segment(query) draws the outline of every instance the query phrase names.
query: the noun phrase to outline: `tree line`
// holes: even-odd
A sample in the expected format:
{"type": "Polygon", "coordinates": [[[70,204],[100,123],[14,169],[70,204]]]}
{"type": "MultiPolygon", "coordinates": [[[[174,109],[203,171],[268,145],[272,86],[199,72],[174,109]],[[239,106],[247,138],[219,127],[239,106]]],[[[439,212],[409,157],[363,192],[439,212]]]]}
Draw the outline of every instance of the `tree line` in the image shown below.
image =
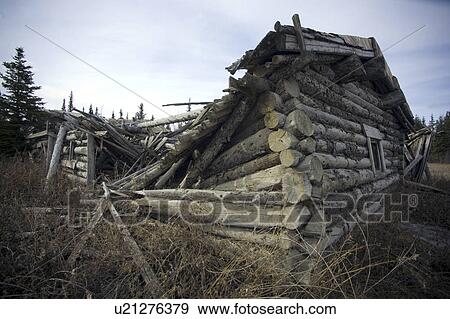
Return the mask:
{"type": "Polygon", "coordinates": [[[417,130],[427,126],[432,127],[436,134],[432,143],[431,151],[431,155],[433,159],[437,159],[445,155],[445,153],[450,151],[450,111],[447,111],[445,114],[440,116],[436,119],[432,113],[428,122],[427,122],[424,117],[420,118],[416,115],[414,121],[414,126],[417,130]]]}
{"type": "MultiPolygon", "coordinates": [[[[32,67],[27,62],[23,47],[17,47],[11,61],[2,63],[6,72],[0,73],[0,77],[5,92],[0,91],[0,156],[8,156],[23,151],[26,145],[25,140],[27,135],[38,130],[43,130],[46,126],[46,117],[43,108],[44,103],[42,98],[38,96],[34,93],[42,87],[34,84],[32,67]]],[[[64,97],[61,108],[63,111],[72,112],[75,108],[73,92],[71,90],[67,105],[64,97]]],[[[132,120],[143,120],[146,116],[143,103],[138,106],[137,111],[132,118],[132,120]]],[[[91,104],[88,109],[88,113],[99,116],[99,110],[91,104]]],[[[123,120],[123,113],[121,108],[119,114],[119,118],[123,120]]],[[[111,118],[116,118],[113,110],[111,118]]],[[[82,112],[86,111],[83,105],[82,112]]],[[[128,119],[128,112],[125,117],[128,119]]],[[[151,119],[155,119],[152,114],[151,119]]]]}

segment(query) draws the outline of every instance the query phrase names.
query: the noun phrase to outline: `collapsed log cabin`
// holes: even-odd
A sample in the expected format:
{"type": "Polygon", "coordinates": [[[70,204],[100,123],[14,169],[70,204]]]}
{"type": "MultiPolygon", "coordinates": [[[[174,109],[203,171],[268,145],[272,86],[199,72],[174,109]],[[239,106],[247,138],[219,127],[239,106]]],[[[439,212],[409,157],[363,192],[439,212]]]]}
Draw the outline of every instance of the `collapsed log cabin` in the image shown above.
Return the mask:
{"type": "MultiPolygon", "coordinates": [[[[426,155],[432,137],[426,139],[427,148],[417,152],[421,159],[403,151],[409,147],[408,136],[415,136],[412,113],[396,77],[392,75],[376,39],[319,32],[301,26],[298,15],[293,16],[293,26],[277,23],[255,48],[227,68],[231,74],[244,69],[246,74],[238,79],[230,77],[226,95],[208,104],[202,109],[165,118],[128,124],[120,129],[104,124],[89,128],[79,124],[65,135],[61,164],[65,171],[72,170],[72,175],[91,181],[106,168],[97,166],[93,174],[89,158],[91,152],[97,152],[105,146],[112,165],[122,160],[127,172],[114,180],[106,179],[106,183],[113,193],[128,197],[140,206],[151,208],[151,215],[167,220],[178,219],[201,225],[202,229],[216,235],[278,247],[286,250],[286,266],[305,273],[305,282],[315,259],[354,226],[357,221],[341,219],[331,220],[321,208],[321,203],[329,193],[348,193],[356,198],[364,194],[378,192],[402,180],[407,173],[414,172],[416,181],[426,172],[426,155]],[[114,136],[107,144],[98,131],[114,136]]],[[[375,204],[362,213],[368,215],[380,206],[375,204]]],[[[75,121],[65,114],[65,123],[75,121]]]]}

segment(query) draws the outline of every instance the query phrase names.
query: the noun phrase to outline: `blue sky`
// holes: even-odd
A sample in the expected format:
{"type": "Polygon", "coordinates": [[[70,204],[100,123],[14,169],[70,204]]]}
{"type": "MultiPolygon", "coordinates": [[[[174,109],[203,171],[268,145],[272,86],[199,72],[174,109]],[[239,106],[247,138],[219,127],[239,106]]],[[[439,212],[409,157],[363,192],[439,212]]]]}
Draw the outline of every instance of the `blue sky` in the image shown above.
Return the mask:
{"type": "MultiPolygon", "coordinates": [[[[421,116],[438,115],[450,110],[450,1],[389,0],[365,1],[232,1],[145,1],[141,0],[113,1],[0,0],[0,61],[10,60],[16,46],[24,46],[27,58],[34,68],[36,84],[43,86],[39,93],[47,103],[47,108],[59,108],[72,89],[76,108],[94,104],[108,117],[114,109],[117,115],[119,108],[132,115],[140,102],[144,103],[146,113],[159,117],[165,115],[145,101],[129,92],[33,33],[24,26],[28,25],[51,39],[157,105],[188,100],[210,100],[220,97],[227,84],[229,75],[224,68],[243,54],[245,50],[252,49],[273,26],[276,20],[290,25],[292,13],[299,13],[304,27],[329,32],[375,37],[383,50],[425,24],[424,29],[384,52],[393,74],[397,76],[414,113],[421,116]]],[[[166,110],[171,115],[185,110],[169,106],[166,110]]]]}

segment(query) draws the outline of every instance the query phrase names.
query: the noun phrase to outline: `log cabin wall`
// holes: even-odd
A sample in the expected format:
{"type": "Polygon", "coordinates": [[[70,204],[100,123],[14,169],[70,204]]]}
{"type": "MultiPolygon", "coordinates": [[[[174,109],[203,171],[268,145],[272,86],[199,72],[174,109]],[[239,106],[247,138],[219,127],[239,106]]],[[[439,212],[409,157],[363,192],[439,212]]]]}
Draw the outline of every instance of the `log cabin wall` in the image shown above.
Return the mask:
{"type": "Polygon", "coordinates": [[[62,172],[70,179],[85,184],[92,184],[95,180],[95,170],[97,159],[97,153],[95,140],[91,134],[88,134],[79,130],[72,130],[67,132],[61,154],[61,159],[60,163],[62,172]]]}

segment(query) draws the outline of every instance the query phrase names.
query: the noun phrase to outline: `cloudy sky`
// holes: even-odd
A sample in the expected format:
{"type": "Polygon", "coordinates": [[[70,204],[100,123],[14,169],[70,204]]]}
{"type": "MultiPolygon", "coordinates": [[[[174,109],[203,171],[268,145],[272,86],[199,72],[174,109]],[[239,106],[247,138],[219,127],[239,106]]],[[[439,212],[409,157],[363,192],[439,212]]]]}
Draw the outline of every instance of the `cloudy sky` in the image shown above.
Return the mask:
{"type": "MultiPolygon", "coordinates": [[[[292,13],[299,13],[303,26],[322,31],[363,36],[374,36],[382,48],[392,71],[398,77],[414,114],[428,117],[450,111],[450,2],[433,0],[319,1],[266,1],[258,0],[236,1],[231,0],[215,1],[89,0],[72,1],[56,0],[0,0],[0,61],[10,60],[16,46],[23,46],[27,57],[34,69],[36,84],[43,86],[39,93],[45,100],[47,108],[59,108],[72,89],[76,107],[95,105],[107,116],[121,108],[132,115],[141,101],[147,113],[160,117],[165,115],[149,103],[159,105],[167,103],[191,100],[211,100],[221,96],[229,75],[224,68],[243,54],[245,50],[252,49],[273,26],[278,19],[284,24],[291,24],[292,13]],[[145,101],[29,30],[26,24],[143,97],[145,101]],[[393,46],[399,40],[424,25],[422,30],[393,46]]],[[[165,111],[172,114],[186,110],[179,107],[165,107],[165,111]]]]}

